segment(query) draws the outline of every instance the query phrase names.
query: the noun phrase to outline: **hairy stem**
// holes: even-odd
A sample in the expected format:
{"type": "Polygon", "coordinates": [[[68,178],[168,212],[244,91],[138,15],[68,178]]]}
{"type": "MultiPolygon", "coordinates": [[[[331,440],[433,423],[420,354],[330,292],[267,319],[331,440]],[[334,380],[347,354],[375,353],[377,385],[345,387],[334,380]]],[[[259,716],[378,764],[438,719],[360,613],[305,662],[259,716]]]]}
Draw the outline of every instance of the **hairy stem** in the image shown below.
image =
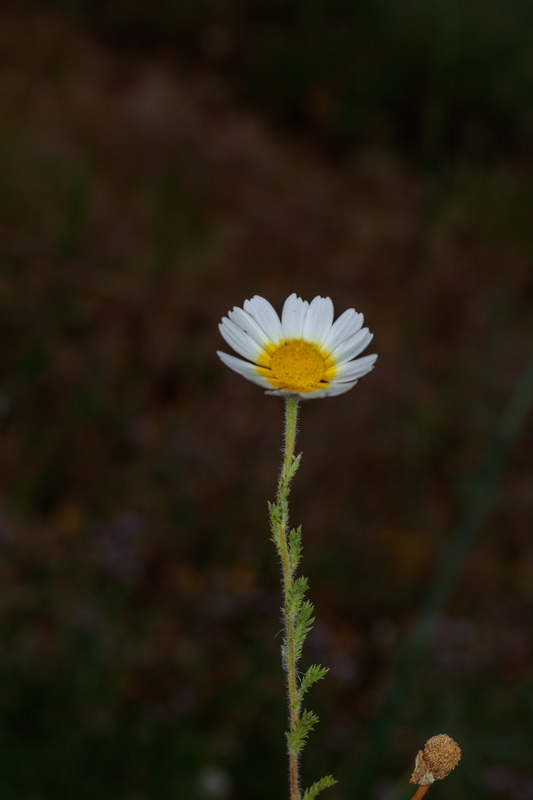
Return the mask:
{"type": "MultiPolygon", "coordinates": [[[[276,528],[273,532],[274,538],[281,561],[284,600],[283,609],[283,617],[285,636],[285,650],[284,667],[286,672],[289,712],[289,735],[295,731],[300,715],[300,707],[297,690],[297,665],[295,635],[295,614],[290,612],[289,603],[294,577],[294,567],[291,561],[288,543],[289,522],[288,503],[290,484],[294,471],[293,467],[296,436],[299,399],[295,397],[288,397],[285,402],[285,424],[284,453],[276,500],[277,513],[276,528]]],[[[300,800],[299,770],[298,753],[288,743],[289,764],[290,800],[300,800]]]]}

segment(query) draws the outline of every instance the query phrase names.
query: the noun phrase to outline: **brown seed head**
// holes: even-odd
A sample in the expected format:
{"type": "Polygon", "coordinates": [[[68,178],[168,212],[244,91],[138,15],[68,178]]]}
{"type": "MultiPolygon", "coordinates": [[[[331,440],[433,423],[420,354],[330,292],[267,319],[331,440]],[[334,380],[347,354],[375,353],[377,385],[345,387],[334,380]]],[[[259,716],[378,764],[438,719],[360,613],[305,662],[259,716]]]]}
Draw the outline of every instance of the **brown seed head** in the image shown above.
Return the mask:
{"type": "Polygon", "coordinates": [[[424,759],[430,770],[436,779],[441,779],[446,777],[457,765],[461,758],[461,748],[452,738],[445,734],[439,734],[429,739],[424,746],[424,759]]]}
{"type": "Polygon", "coordinates": [[[411,778],[411,782],[421,785],[428,785],[439,779],[445,778],[459,763],[461,756],[461,750],[459,746],[452,738],[445,734],[440,734],[429,739],[425,745],[423,751],[419,751],[416,758],[415,769],[411,778]]]}

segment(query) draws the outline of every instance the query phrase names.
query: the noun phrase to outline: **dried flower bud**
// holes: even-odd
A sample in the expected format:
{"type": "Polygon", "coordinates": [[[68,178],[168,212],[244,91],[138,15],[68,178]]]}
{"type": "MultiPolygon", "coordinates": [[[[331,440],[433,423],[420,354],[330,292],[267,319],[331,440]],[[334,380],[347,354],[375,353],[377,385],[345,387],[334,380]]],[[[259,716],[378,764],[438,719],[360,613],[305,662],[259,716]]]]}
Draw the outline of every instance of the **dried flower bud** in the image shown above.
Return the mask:
{"type": "Polygon", "coordinates": [[[440,734],[429,739],[422,750],[417,753],[415,764],[415,769],[409,782],[423,786],[429,785],[436,780],[445,778],[457,765],[461,758],[461,750],[459,746],[452,738],[445,734],[440,734]]]}

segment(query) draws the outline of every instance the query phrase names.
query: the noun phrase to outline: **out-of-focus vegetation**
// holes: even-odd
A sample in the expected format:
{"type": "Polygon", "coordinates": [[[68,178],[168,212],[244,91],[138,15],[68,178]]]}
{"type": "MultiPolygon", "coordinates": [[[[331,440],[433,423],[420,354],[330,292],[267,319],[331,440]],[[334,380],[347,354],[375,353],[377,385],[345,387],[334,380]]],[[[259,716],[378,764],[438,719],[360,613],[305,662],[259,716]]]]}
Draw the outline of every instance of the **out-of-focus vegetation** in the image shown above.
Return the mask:
{"type": "Polygon", "coordinates": [[[124,3],[15,4],[0,11],[0,177],[0,624],[0,796],[5,800],[212,798],[250,800],[285,796],[284,705],[279,658],[279,583],[265,506],[274,493],[281,438],[282,405],[220,366],[213,352],[222,345],[215,324],[228,308],[257,292],[279,305],[290,292],[331,295],[338,310],[354,305],[365,313],[380,357],[376,370],[347,396],[303,407],[300,438],[304,459],[294,490],[294,523],[304,523],[305,559],[318,619],[305,657],[332,667],[312,698],[322,720],[305,754],[305,780],[330,771],[341,781],[329,797],[408,798],[413,756],[429,735],[446,731],[462,744],[463,763],[434,794],[528,800],[533,794],[530,747],[533,728],[531,616],[533,578],[530,429],[523,428],[496,472],[482,470],[500,435],[502,414],[531,356],[531,264],[527,136],[531,129],[529,36],[532,8],[530,3],[247,3],[124,3]],[[406,639],[461,533],[461,520],[474,518],[481,496],[494,504],[480,522],[423,644],[400,657],[406,639]],[[392,680],[395,700],[377,715],[392,680]]]}
{"type": "Polygon", "coordinates": [[[349,150],[364,141],[393,143],[423,161],[442,160],[450,150],[460,150],[476,160],[526,147],[533,130],[532,106],[533,70],[530,35],[533,25],[533,3],[520,0],[406,0],[360,0],[266,0],[213,2],[209,0],[162,0],[149,4],[141,0],[83,2],[79,0],[62,0],[56,3],[90,25],[94,33],[116,47],[135,52],[164,50],[166,56],[186,64],[208,64],[215,72],[229,79],[237,90],[252,106],[266,109],[285,123],[295,123],[333,147],[349,150]]]}

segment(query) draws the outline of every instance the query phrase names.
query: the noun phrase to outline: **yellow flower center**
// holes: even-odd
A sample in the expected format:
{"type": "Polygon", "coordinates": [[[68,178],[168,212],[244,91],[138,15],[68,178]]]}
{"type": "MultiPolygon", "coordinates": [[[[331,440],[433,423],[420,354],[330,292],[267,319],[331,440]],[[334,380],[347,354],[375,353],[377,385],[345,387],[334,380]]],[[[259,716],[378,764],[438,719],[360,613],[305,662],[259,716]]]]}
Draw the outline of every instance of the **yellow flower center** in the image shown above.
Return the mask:
{"type": "Polygon", "coordinates": [[[270,369],[263,372],[274,387],[291,392],[311,392],[319,388],[328,379],[326,375],[327,367],[326,361],[327,357],[321,353],[319,346],[302,340],[292,340],[282,344],[272,353],[270,361],[270,369]]]}

